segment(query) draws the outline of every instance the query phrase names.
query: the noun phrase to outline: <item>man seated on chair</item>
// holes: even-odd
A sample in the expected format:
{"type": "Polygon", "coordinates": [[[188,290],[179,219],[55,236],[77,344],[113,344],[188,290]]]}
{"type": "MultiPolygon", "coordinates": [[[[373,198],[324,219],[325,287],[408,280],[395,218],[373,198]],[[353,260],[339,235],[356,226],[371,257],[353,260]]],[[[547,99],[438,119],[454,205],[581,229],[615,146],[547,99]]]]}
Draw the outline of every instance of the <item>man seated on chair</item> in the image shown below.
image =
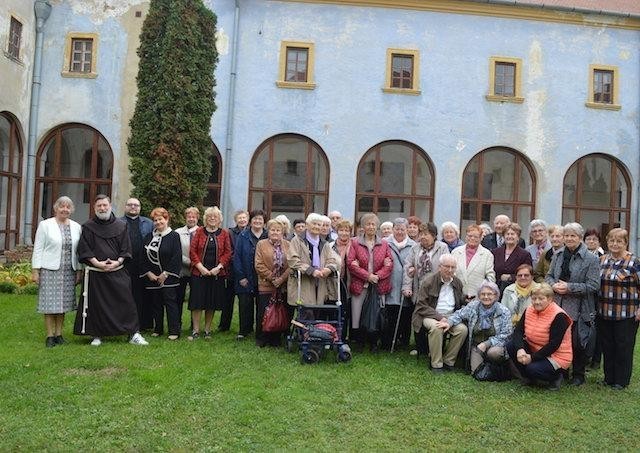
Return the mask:
{"type": "Polygon", "coordinates": [[[452,370],[458,353],[463,345],[467,335],[467,327],[461,323],[454,326],[448,331],[450,338],[443,352],[444,330],[436,324],[461,307],[464,299],[462,282],[455,276],[456,266],[456,259],[450,254],[443,254],[440,258],[438,272],[424,279],[419,289],[412,318],[412,323],[419,357],[427,355],[427,337],[432,371],[438,373],[444,370],[452,370]]]}

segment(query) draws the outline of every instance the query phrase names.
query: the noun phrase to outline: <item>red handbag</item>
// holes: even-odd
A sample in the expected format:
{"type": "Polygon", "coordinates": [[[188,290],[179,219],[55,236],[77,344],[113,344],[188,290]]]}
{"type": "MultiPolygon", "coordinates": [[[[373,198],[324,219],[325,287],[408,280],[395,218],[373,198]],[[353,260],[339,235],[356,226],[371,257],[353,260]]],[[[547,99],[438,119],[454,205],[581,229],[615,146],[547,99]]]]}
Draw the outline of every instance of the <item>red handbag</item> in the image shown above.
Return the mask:
{"type": "Polygon", "coordinates": [[[262,321],[262,332],[277,333],[282,332],[287,330],[289,326],[289,320],[287,310],[284,303],[284,299],[282,293],[279,291],[274,291],[269,302],[269,305],[266,307],[262,321]]]}

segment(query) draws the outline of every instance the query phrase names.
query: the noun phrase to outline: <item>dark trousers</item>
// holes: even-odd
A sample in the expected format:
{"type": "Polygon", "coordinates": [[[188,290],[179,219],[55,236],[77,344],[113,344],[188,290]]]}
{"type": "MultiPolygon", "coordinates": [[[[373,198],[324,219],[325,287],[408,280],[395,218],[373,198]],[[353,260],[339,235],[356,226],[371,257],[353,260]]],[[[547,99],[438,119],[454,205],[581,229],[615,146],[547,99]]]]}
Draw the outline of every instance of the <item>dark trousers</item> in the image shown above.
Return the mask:
{"type": "Polygon", "coordinates": [[[633,318],[622,320],[605,320],[598,316],[597,323],[598,335],[601,341],[604,364],[604,379],[607,384],[612,385],[616,384],[624,387],[629,385],[633,366],[633,355],[638,327],[638,322],[633,318]]]}
{"type": "Polygon", "coordinates": [[[231,325],[233,314],[234,302],[235,296],[234,281],[231,279],[225,279],[225,288],[222,302],[221,303],[221,314],[219,323],[218,330],[223,331],[228,331],[231,325]]]}
{"type": "Polygon", "coordinates": [[[411,333],[411,324],[412,308],[407,306],[403,307],[401,313],[399,305],[386,305],[384,309],[386,313],[385,316],[385,325],[383,326],[382,339],[382,347],[385,349],[390,349],[392,344],[399,312],[400,314],[400,320],[398,328],[398,333],[396,339],[396,345],[401,346],[408,347],[411,333]]]}
{"type": "Polygon", "coordinates": [[[238,293],[239,319],[239,334],[245,336],[249,335],[254,330],[254,308],[257,304],[257,296],[252,293],[238,293]]]}
{"type": "Polygon", "coordinates": [[[146,292],[145,285],[148,280],[139,277],[130,273],[131,284],[132,288],[132,293],[136,306],[140,331],[153,329],[154,325],[153,304],[149,304],[145,297],[147,297],[146,292]]]}
{"type": "Polygon", "coordinates": [[[189,283],[190,285],[191,276],[184,277],[180,277],[180,283],[176,290],[176,297],[178,305],[179,310],[180,330],[182,329],[182,321],[183,309],[186,293],[186,288],[189,283]]]}
{"type": "Polygon", "coordinates": [[[414,331],[414,335],[416,346],[417,351],[419,356],[428,356],[429,354],[428,344],[427,337],[427,333],[425,328],[423,325],[418,332],[414,331]]]}
{"type": "Polygon", "coordinates": [[[584,378],[587,359],[587,354],[585,348],[581,347],[578,331],[578,323],[583,321],[574,321],[572,325],[572,347],[573,353],[572,370],[572,374],[573,378],[580,377],[584,378]]]}
{"type": "Polygon", "coordinates": [[[177,287],[163,287],[165,288],[147,290],[152,300],[154,326],[154,333],[163,334],[164,328],[164,315],[165,309],[167,314],[167,323],[169,335],[180,335],[180,329],[179,304],[176,295],[177,291],[177,287]]]}
{"type": "MultiPolygon", "coordinates": [[[[527,365],[522,364],[516,360],[517,352],[515,344],[511,341],[506,344],[506,348],[512,363],[518,370],[523,378],[539,381],[552,382],[557,378],[562,369],[555,369],[549,360],[545,358],[537,361],[533,361],[527,365]]],[[[529,345],[525,342],[525,352],[530,353],[529,345]]]]}

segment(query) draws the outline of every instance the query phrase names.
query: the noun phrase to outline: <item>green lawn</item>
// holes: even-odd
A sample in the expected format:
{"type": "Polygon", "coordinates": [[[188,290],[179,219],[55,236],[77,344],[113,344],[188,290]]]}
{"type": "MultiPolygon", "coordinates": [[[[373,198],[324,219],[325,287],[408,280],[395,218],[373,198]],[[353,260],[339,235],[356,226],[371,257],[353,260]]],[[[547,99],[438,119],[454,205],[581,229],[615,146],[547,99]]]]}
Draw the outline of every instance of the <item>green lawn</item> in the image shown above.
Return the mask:
{"type": "Polygon", "coordinates": [[[70,332],[74,314],[66,322],[67,345],[45,349],[42,317],[35,312],[35,296],[0,296],[0,312],[4,327],[0,331],[0,451],[209,451],[338,450],[355,451],[448,450],[489,451],[638,451],[640,372],[637,359],[631,386],[620,393],[598,385],[602,372],[590,372],[587,385],[580,388],[565,387],[558,393],[520,387],[519,383],[478,383],[463,373],[433,375],[407,353],[355,354],[351,364],[337,364],[329,355],[319,365],[300,365],[298,355],[272,349],[257,349],[251,341],[236,343],[234,332],[215,335],[211,341],[188,342],[184,337],[175,343],[151,338],[148,348],[129,345],[122,338],[109,341],[98,348],[88,346],[87,338],[73,337],[70,332]]]}

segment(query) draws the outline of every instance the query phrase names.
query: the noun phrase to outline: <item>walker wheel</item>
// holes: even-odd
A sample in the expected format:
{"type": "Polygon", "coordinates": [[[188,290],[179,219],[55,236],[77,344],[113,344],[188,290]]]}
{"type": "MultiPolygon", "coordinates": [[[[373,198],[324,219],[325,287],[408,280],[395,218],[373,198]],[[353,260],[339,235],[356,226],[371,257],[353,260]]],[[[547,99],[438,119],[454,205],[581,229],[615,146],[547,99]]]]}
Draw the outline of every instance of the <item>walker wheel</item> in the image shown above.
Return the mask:
{"type": "Polygon", "coordinates": [[[338,362],[347,363],[352,360],[352,356],[350,351],[342,351],[338,353],[337,358],[338,362]]]}
{"type": "Polygon", "coordinates": [[[292,339],[291,338],[287,338],[285,347],[288,353],[289,351],[289,353],[293,352],[294,348],[294,343],[292,339]]]}
{"type": "Polygon", "coordinates": [[[307,351],[302,353],[301,356],[301,363],[306,364],[313,364],[318,362],[319,360],[319,354],[313,349],[308,349],[307,351]]]}

